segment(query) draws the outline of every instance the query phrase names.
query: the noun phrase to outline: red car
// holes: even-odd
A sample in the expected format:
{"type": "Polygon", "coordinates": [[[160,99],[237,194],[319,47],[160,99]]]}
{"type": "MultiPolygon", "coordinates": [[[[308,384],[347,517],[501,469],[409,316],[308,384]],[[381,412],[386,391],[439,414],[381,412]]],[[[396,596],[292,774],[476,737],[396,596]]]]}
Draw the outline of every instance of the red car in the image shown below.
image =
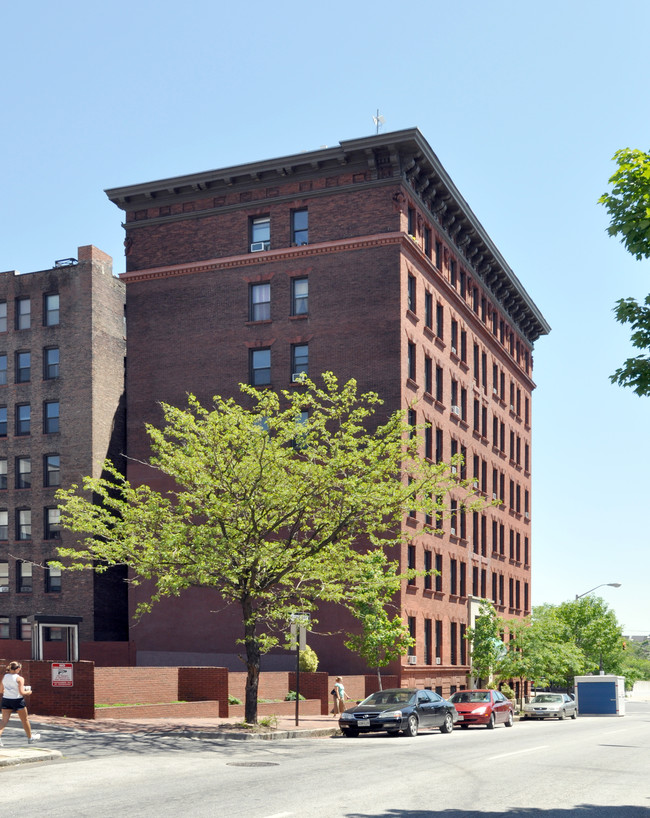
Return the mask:
{"type": "Polygon", "coordinates": [[[489,729],[493,729],[497,723],[502,723],[507,727],[512,727],[514,719],[514,708],[512,702],[505,697],[499,690],[477,689],[475,690],[464,690],[454,693],[450,698],[460,716],[459,723],[462,728],[466,728],[473,724],[485,725],[489,729]]]}

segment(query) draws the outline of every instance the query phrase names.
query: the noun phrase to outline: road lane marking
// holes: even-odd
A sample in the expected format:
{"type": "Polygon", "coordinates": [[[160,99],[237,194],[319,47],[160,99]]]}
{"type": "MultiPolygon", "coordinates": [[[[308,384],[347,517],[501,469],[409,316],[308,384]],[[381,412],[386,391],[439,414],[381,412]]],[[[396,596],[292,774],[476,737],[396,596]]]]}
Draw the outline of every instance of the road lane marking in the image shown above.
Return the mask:
{"type": "Polygon", "coordinates": [[[548,748],[548,745],[543,745],[541,746],[535,747],[524,750],[521,750],[499,755],[490,757],[488,760],[490,761],[504,758],[525,753],[536,751],[548,748]]]}

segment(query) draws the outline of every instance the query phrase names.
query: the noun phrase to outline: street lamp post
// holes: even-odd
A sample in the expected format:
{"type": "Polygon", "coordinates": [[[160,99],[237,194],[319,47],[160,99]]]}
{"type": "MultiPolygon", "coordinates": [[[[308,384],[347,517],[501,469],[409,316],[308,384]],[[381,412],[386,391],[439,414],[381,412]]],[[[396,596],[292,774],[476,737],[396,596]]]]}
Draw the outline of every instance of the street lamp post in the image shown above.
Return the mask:
{"type": "Polygon", "coordinates": [[[621,583],[603,583],[593,588],[588,591],[581,594],[575,596],[575,601],[591,593],[601,587],[605,587],[606,586],[618,588],[621,587],[621,583]]]}

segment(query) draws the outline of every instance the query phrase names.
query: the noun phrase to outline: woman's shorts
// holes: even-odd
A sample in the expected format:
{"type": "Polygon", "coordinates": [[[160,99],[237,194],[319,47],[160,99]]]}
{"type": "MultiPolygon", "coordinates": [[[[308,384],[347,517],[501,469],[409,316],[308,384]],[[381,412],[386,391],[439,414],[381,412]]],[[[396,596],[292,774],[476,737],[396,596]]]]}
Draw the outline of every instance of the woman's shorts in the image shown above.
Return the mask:
{"type": "Polygon", "coordinates": [[[17,698],[19,699],[2,697],[0,708],[3,709],[7,709],[17,711],[25,708],[26,704],[23,697],[17,698]]]}

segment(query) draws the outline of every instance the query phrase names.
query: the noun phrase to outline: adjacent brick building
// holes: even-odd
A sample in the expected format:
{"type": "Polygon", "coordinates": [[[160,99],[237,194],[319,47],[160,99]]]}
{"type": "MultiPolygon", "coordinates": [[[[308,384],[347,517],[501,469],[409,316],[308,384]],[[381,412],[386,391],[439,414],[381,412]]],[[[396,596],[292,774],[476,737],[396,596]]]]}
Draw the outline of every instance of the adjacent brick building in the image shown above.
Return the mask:
{"type": "MultiPolygon", "coordinates": [[[[126,586],[122,572],[62,572],[47,565],[57,558],[57,545],[74,543],[74,536],[60,529],[55,492],[59,486],[81,481],[84,475],[98,476],[107,455],[118,464],[124,452],[124,284],[112,274],[112,259],[93,246],[78,247],[78,257],[57,261],[52,269],[23,274],[12,271],[0,273],[0,636],[3,654],[23,658],[31,657],[31,626],[28,618],[38,615],[55,619],[79,618],[80,658],[102,660],[103,650],[112,661],[128,662],[128,628],[126,586]]],[[[65,658],[61,628],[46,629],[45,657],[65,658]]]]}
{"type": "MultiPolygon", "coordinates": [[[[411,407],[409,421],[426,424],[421,447],[428,458],[448,461],[455,452],[464,455],[464,470],[487,500],[501,499],[502,505],[471,514],[457,508],[438,535],[431,528],[403,547],[402,565],[440,571],[437,577],[420,577],[401,591],[399,604],[417,642],[412,655],[390,669],[402,678],[445,690],[465,684],[468,667],[465,634],[481,597],[492,598],[503,615],[522,616],[530,610],[531,522],[531,410],[533,343],[550,328],[417,129],[347,141],[333,148],[106,191],[110,199],[125,212],[127,270],[125,275],[129,331],[129,363],[127,379],[129,478],[136,482],[152,479],[138,462],[149,455],[144,422],[160,422],[159,400],[184,406],[189,390],[207,405],[214,394],[238,396],[240,381],[291,389],[296,373],[332,370],[342,382],[354,376],[362,391],[377,390],[387,413],[411,407]]],[[[216,663],[240,669],[235,641],[242,630],[237,611],[218,605],[209,591],[194,589],[178,600],[163,602],[134,628],[139,663],[216,663]]],[[[363,671],[360,661],[342,647],[338,637],[310,638],[326,669],[348,673],[363,671]]],[[[347,625],[340,612],[328,608],[320,617],[322,631],[335,631],[347,625]]],[[[266,669],[278,667],[286,658],[267,656],[266,669]]],[[[407,530],[433,521],[406,519],[407,530]]]]}

